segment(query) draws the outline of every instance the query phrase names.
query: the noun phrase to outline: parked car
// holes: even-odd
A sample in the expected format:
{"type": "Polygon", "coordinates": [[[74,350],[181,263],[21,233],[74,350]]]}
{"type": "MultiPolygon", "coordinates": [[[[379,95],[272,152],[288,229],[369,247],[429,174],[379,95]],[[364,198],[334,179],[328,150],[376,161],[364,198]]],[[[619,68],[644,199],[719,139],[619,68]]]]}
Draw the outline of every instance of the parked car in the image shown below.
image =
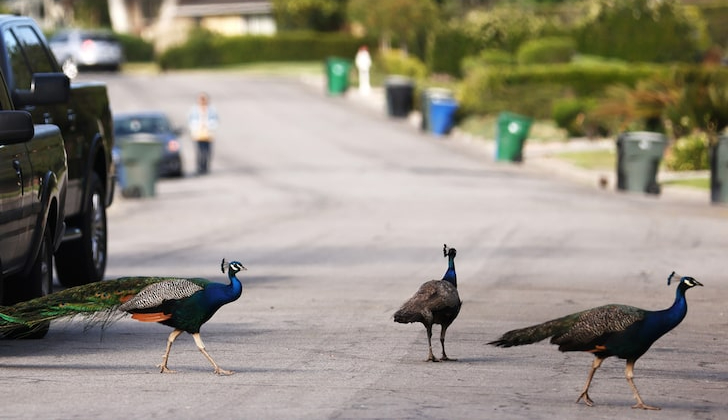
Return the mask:
{"type": "Polygon", "coordinates": [[[58,32],[49,39],[50,48],[66,74],[71,78],[75,77],[80,69],[105,69],[118,72],[123,62],[123,50],[120,42],[111,32],[96,30],[66,29],[58,32]]]}
{"type": "Polygon", "coordinates": [[[163,147],[163,154],[158,166],[158,176],[163,177],[181,177],[183,173],[183,166],[181,154],[181,144],[179,137],[181,130],[174,129],[169,118],[163,111],[145,111],[141,112],[122,113],[114,115],[114,131],[115,141],[114,154],[116,163],[119,170],[119,179],[123,178],[123,166],[120,160],[121,148],[125,142],[137,139],[149,139],[161,143],[163,147]]]}

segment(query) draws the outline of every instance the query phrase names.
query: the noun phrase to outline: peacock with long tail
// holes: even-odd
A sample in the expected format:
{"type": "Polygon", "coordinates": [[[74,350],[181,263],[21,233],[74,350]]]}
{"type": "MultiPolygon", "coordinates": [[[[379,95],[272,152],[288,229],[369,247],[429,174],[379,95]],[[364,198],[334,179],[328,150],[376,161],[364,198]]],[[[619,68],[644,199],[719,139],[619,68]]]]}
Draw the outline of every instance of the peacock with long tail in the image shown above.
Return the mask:
{"type": "Polygon", "coordinates": [[[442,349],[441,361],[452,361],[457,360],[448,358],[445,351],[445,336],[448,328],[458,315],[462,304],[457,289],[457,277],[454,262],[456,254],[456,249],[450,248],[445,244],[443,248],[444,257],[448,257],[448,267],[442,279],[425,282],[411,298],[404,303],[394,315],[394,321],[398,323],[421,323],[425,326],[427,334],[429,351],[427,361],[437,362],[432,350],[431,338],[433,324],[441,325],[440,341],[442,349]]]}
{"type": "MultiPolygon", "coordinates": [[[[561,352],[576,351],[584,351],[594,354],[595,358],[590,369],[585,387],[577,399],[577,403],[583,399],[587,406],[592,406],[593,402],[589,396],[588,391],[595,372],[606,358],[613,356],[626,360],[625,376],[637,402],[632,408],[651,410],[660,410],[644,403],[633,381],[635,363],[651,346],[659,338],[676,327],[686,316],[687,311],[686,290],[696,286],[704,286],[693,277],[680,277],[674,302],[668,309],[651,311],[625,305],[613,304],[598,307],[569,315],[540,324],[525,328],[510,331],[502,335],[499,339],[488,344],[500,347],[510,347],[535,343],[550,337],[550,342],[559,346],[561,352]]],[[[674,271],[668,278],[667,285],[676,276],[674,271]]]]}
{"type": "Polygon", "coordinates": [[[222,273],[227,269],[229,284],[216,283],[202,278],[128,277],[88,284],[67,289],[42,297],[7,307],[0,307],[0,334],[11,335],[16,330],[27,331],[56,319],[81,315],[90,318],[91,324],[100,323],[103,327],[129,313],[133,319],[144,322],[157,322],[174,328],[168,338],[160,372],[165,373],[175,372],[168,368],[168,360],[172,344],[183,331],[191,334],[199,350],[213,366],[215,375],[229,375],[233,372],[220,368],[206,350],[200,335],[200,327],[211,318],[220,307],[238,299],[242,292],[242,284],[235,275],[246,268],[240,262],[234,261],[227,264],[223,258],[221,265],[222,273]]]}

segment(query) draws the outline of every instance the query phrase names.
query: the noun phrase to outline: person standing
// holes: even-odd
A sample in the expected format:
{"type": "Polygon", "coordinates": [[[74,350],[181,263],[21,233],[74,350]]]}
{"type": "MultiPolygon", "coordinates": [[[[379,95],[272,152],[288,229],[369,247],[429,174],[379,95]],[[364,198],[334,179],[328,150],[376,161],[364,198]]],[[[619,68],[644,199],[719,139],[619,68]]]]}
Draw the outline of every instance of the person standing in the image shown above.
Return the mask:
{"type": "Polygon", "coordinates": [[[197,144],[197,174],[208,174],[212,150],[212,142],[214,139],[214,134],[218,126],[218,117],[216,109],[211,105],[209,96],[203,92],[198,97],[197,104],[191,108],[188,117],[188,126],[191,137],[197,144]]]}

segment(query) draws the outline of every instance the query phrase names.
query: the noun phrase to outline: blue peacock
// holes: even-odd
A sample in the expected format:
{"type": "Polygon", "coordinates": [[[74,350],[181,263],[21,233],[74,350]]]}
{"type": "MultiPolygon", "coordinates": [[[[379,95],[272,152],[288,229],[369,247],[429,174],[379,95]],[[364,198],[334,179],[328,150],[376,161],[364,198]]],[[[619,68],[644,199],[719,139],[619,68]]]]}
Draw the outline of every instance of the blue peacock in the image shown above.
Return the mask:
{"type": "Polygon", "coordinates": [[[458,315],[462,304],[457,289],[457,277],[455,269],[454,260],[457,253],[456,249],[450,248],[445,244],[443,248],[443,255],[448,258],[448,267],[442,279],[425,282],[411,298],[404,303],[394,315],[394,321],[400,323],[421,323],[425,326],[427,334],[429,351],[427,361],[437,362],[432,350],[431,338],[433,324],[441,325],[440,339],[442,350],[441,361],[452,361],[457,360],[448,358],[445,351],[445,336],[448,328],[458,315]]]}
{"type": "MultiPolygon", "coordinates": [[[[686,316],[687,311],[686,290],[696,286],[704,286],[693,277],[681,277],[672,306],[664,310],[651,311],[625,305],[611,304],[579,312],[530,327],[510,331],[488,344],[500,347],[510,347],[535,343],[551,337],[550,343],[559,345],[558,349],[563,352],[574,351],[583,351],[591,353],[595,356],[584,388],[576,401],[584,400],[587,406],[592,406],[593,402],[589,396],[588,391],[595,372],[606,358],[613,356],[626,360],[625,376],[637,402],[633,407],[648,410],[660,410],[644,403],[633,381],[633,371],[635,363],[651,346],[659,338],[676,327],[686,316]]],[[[667,285],[676,276],[674,272],[668,278],[667,285]]]]}
{"type": "Polygon", "coordinates": [[[228,375],[234,373],[220,368],[206,350],[200,335],[200,328],[224,305],[238,299],[242,293],[242,284],[235,275],[246,268],[238,260],[227,263],[222,259],[221,268],[223,274],[227,268],[230,283],[226,284],[218,283],[201,278],[127,277],[94,283],[66,289],[59,292],[7,307],[0,307],[0,333],[13,336],[16,331],[30,331],[56,319],[80,315],[90,317],[92,322],[99,322],[104,326],[127,313],[134,319],[144,322],[157,322],[174,328],[168,338],[160,373],[174,372],[167,367],[172,344],[183,331],[191,334],[199,350],[213,366],[215,375],[228,375]]]}

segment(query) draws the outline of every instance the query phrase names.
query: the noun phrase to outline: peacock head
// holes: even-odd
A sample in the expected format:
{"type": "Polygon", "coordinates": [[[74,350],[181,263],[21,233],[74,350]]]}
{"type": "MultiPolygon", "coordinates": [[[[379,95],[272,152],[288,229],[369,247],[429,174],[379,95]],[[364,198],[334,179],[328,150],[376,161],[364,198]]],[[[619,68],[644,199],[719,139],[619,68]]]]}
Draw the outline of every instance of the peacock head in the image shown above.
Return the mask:
{"type": "Polygon", "coordinates": [[[692,277],[686,276],[679,276],[673,271],[668,278],[667,284],[670,285],[671,281],[674,277],[680,279],[680,285],[684,285],[684,288],[687,289],[697,286],[703,286],[701,283],[692,277]]]}
{"type": "Polygon", "coordinates": [[[241,271],[247,270],[247,268],[243,266],[240,262],[236,261],[232,261],[228,263],[226,263],[224,258],[223,257],[221,264],[221,271],[224,273],[227,268],[229,274],[235,274],[241,271]]]}
{"type": "Polygon", "coordinates": [[[452,248],[448,248],[448,247],[445,243],[443,246],[443,253],[444,257],[450,257],[454,258],[455,257],[457,252],[456,249],[452,248]]]}

